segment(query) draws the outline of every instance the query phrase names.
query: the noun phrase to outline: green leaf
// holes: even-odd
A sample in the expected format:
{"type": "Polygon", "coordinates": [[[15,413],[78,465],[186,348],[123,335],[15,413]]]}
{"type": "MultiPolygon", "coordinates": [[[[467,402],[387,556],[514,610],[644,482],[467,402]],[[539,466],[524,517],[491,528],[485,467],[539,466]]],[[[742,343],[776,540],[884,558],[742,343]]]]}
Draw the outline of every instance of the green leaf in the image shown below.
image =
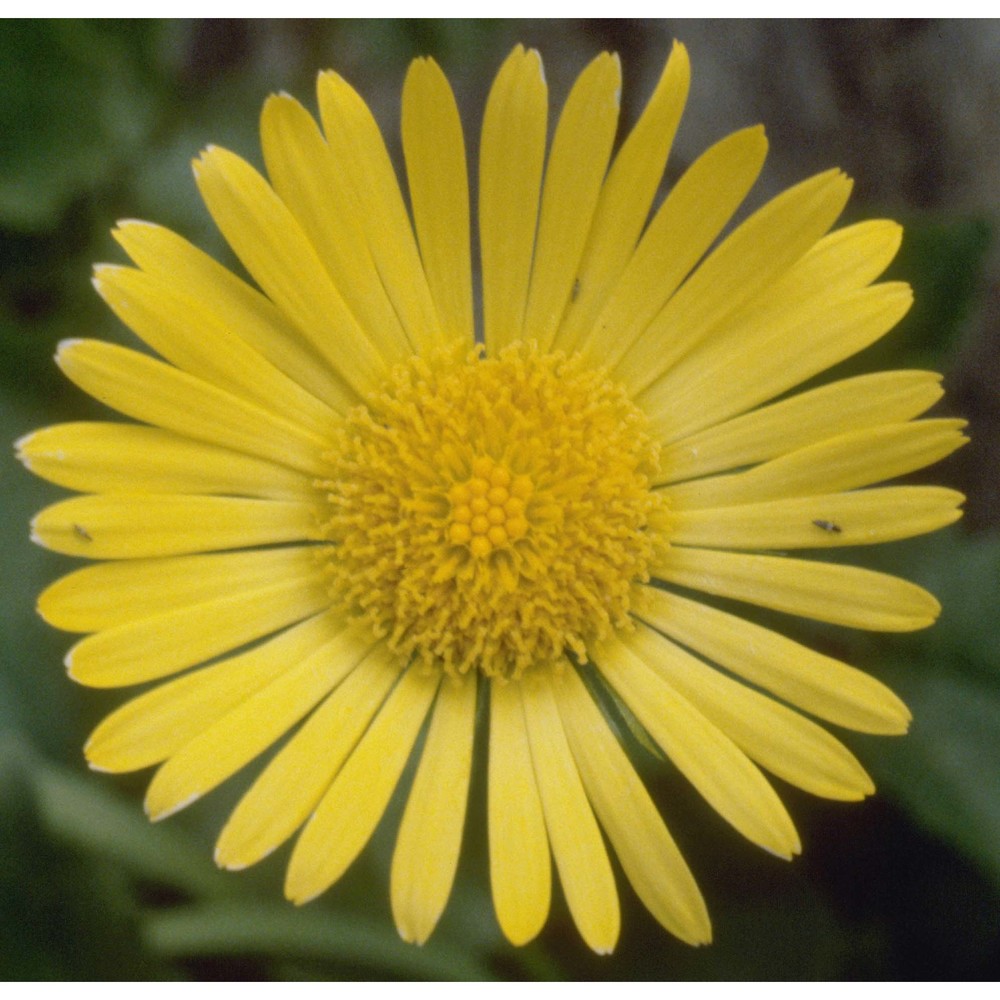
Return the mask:
{"type": "Polygon", "coordinates": [[[138,915],[127,880],[119,868],[50,836],[38,798],[36,780],[40,761],[10,734],[0,737],[0,892],[0,980],[131,980],[172,978],[173,970],[144,950],[139,936],[138,915]]]}
{"type": "Polygon", "coordinates": [[[881,791],[888,791],[925,828],[966,855],[996,882],[1000,883],[1000,660],[997,641],[996,604],[1000,586],[1000,537],[969,536],[958,525],[924,538],[871,550],[865,564],[909,578],[934,593],[943,607],[937,624],[913,635],[863,636],[854,641],[860,654],[847,657],[883,679],[908,704],[914,719],[907,737],[896,740],[877,740],[864,756],[881,791]]]}
{"type": "Polygon", "coordinates": [[[209,860],[203,846],[173,826],[153,825],[133,803],[107,791],[95,778],[77,775],[40,761],[33,770],[39,813],[43,823],[53,836],[84,851],[104,857],[138,876],[186,891],[199,898],[216,898],[230,896],[239,890],[237,881],[216,869],[209,860]]]}
{"type": "Polygon", "coordinates": [[[903,219],[905,234],[900,253],[886,277],[908,281],[914,289],[915,299],[913,308],[889,340],[897,342],[904,353],[896,356],[896,363],[902,361],[908,366],[945,370],[954,358],[956,345],[982,285],[986,257],[995,236],[992,226],[985,219],[919,216],[912,219],[903,219]]]}
{"type": "Polygon", "coordinates": [[[111,26],[84,21],[71,22],[26,20],[7,22],[0,36],[0,211],[0,223],[24,231],[38,231],[53,227],[75,197],[114,176],[151,127],[150,102],[139,80],[135,64],[139,55],[127,34],[111,26]]]}
{"type": "Polygon", "coordinates": [[[942,614],[935,628],[928,634],[926,647],[933,662],[948,656],[955,666],[969,673],[992,679],[994,685],[1000,683],[1000,652],[998,648],[996,618],[997,596],[1000,592],[1000,536],[968,535],[957,526],[949,531],[931,536],[919,550],[922,560],[917,570],[918,581],[933,592],[942,604],[942,614]]]}
{"type": "Polygon", "coordinates": [[[958,524],[931,535],[893,545],[874,547],[865,552],[865,565],[912,580],[935,595],[942,607],[940,617],[932,628],[907,636],[871,637],[867,642],[885,651],[890,659],[898,656],[901,649],[931,673],[962,674],[997,685],[1000,680],[1000,653],[997,641],[996,614],[997,596],[1000,592],[1000,535],[971,535],[958,524]]]}
{"type": "Polygon", "coordinates": [[[944,217],[927,214],[898,220],[904,224],[904,237],[900,253],[881,280],[907,281],[913,289],[914,303],[907,315],[885,336],[867,349],[820,374],[805,385],[823,384],[833,380],[879,369],[912,368],[946,372],[954,363],[968,318],[984,288],[987,256],[996,236],[994,226],[984,219],[944,217]]]}
{"type": "Polygon", "coordinates": [[[1000,690],[996,683],[978,682],[949,669],[947,661],[895,664],[886,677],[908,704],[915,717],[910,734],[902,740],[880,742],[880,752],[870,757],[876,781],[899,800],[922,826],[963,852],[1000,886],[1000,783],[997,779],[1000,754],[1000,690]]]}
{"type": "Polygon", "coordinates": [[[339,914],[319,909],[295,910],[288,904],[229,903],[192,906],[146,917],[144,935],[149,947],[167,958],[250,955],[312,960],[354,968],[364,966],[385,974],[414,979],[479,981],[494,979],[491,971],[463,949],[433,940],[422,948],[404,943],[384,924],[350,914],[339,914]]]}

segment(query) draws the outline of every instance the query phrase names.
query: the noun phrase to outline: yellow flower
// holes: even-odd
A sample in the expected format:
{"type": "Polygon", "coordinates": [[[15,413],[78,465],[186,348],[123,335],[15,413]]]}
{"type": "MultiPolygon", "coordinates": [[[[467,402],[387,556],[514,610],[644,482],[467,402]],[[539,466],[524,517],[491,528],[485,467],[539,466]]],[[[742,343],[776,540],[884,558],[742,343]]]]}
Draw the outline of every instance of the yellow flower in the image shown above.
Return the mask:
{"type": "Polygon", "coordinates": [[[657,748],[741,834],[782,858],[800,850],[793,824],[761,769],[820,796],[854,801],[874,789],[855,757],[807,715],[865,733],[903,733],[910,717],[903,703],[872,677],[698,597],[699,593],[864,630],[907,631],[931,625],[940,606],[912,583],[857,567],[787,553],[884,542],[931,531],[959,518],[959,493],[925,486],[872,486],[939,460],[963,442],[960,420],[918,419],[940,396],[939,376],[906,370],[848,378],[789,396],[788,391],[879,339],[910,307],[908,286],[874,282],[896,254],[902,231],[888,220],[831,229],[850,195],[850,180],[834,169],[793,186],[719,238],[761,170],[767,146],[760,127],[726,137],[693,163],[650,215],[688,90],[689,59],[678,44],[645,111],[614,158],[621,71],[615,56],[598,56],[572,87],[546,157],[547,93],[539,54],[517,47],[496,76],[482,125],[478,184],[482,285],[481,343],[476,341],[466,152],[454,96],[431,60],[413,63],[403,89],[402,132],[412,223],[376,123],[360,97],[334,72],[319,75],[321,127],[289,96],[268,99],[261,126],[268,181],[236,155],[212,146],[195,162],[196,181],[213,218],[260,292],[172,233],[145,222],[123,221],[114,234],[136,267],[98,266],[94,284],[112,309],[159,357],[92,340],[64,343],[57,362],[78,387],[138,423],[73,423],[42,430],[19,442],[20,456],[36,474],[88,495],[55,503],[34,519],[34,539],[54,550],[101,561],[58,580],[39,599],[47,622],[86,635],[66,658],[73,679],[100,688],[166,680],[123,706],[97,728],[85,750],[94,769],[121,772],[158,764],[146,810],[157,820],[196,800],[287,735],[223,828],[215,856],[224,868],[248,867],[295,835],[285,892],[300,904],[331,887],[367,844],[416,746],[420,754],[393,855],[390,890],[394,918],[405,940],[426,941],[443,911],[455,876],[469,788],[478,703],[488,726],[488,839],[493,901],[502,932],[517,945],[537,935],[550,909],[552,855],[575,924],[591,949],[610,952],[619,936],[619,905],[606,840],[642,901],[667,930],[696,945],[711,937],[700,891],[614,732],[621,721],[657,748]]]}

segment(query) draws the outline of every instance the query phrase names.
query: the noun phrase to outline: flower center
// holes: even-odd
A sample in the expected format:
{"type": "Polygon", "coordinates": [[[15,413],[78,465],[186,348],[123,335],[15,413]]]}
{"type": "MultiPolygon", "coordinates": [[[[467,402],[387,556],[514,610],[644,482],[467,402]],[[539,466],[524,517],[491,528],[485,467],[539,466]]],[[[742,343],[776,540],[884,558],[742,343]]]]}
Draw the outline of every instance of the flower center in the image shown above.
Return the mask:
{"type": "Polygon", "coordinates": [[[569,652],[584,661],[588,644],[629,625],[629,595],[632,582],[647,580],[654,539],[647,528],[650,515],[662,502],[650,488],[658,451],[648,433],[646,418],[604,371],[586,368],[579,357],[543,353],[519,343],[488,359],[477,352],[465,359],[432,366],[417,357],[397,370],[381,393],[350,413],[336,433],[329,478],[321,484],[330,508],[324,531],[334,547],[328,566],[330,594],[337,605],[369,622],[394,650],[431,668],[458,675],[474,669],[488,676],[517,677],[530,668],[556,662],[569,652]]]}

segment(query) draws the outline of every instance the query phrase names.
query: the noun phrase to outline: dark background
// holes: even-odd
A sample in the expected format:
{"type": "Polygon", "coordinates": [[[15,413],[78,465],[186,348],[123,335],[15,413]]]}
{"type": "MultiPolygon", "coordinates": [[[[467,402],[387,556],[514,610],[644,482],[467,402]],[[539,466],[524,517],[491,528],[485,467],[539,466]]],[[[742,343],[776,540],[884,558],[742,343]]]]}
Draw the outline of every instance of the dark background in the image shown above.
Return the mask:
{"type": "Polygon", "coordinates": [[[906,739],[844,738],[873,772],[880,793],[862,806],[827,803],[781,787],[802,834],[804,855],[789,866],[745,844],[679,779],[637,751],[639,765],[704,890],[714,924],[716,944],[693,951],[658,929],[622,880],[623,938],[613,958],[596,958],[583,947],[560,900],[541,939],[520,951],[506,946],[492,916],[486,874],[483,782],[475,784],[458,885],[440,928],[424,950],[401,945],[390,921],[387,880],[398,801],[363,857],[335,889],[300,911],[283,902],[280,887],[287,850],[243,875],[218,873],[210,861],[214,835],[248,778],[242,777],[160,827],[148,824],[139,805],[148,775],[115,778],[88,773],[79,750],[90,728],[124,696],[76,688],[60,666],[69,641],[34,616],[34,596],[70,563],[28,543],[28,518],[58,493],[19,468],[8,445],[0,459],[4,566],[0,580],[0,979],[286,978],[993,979],[1000,973],[1000,534],[1000,260],[996,239],[1000,182],[1000,22],[478,22],[6,21],[0,29],[0,438],[8,442],[39,426],[101,412],[60,377],[50,359],[57,341],[77,335],[128,339],[89,286],[92,262],[122,259],[108,233],[115,219],[132,216],[159,221],[230,261],[195,193],[188,163],[210,141],[260,163],[256,121],[266,94],[286,89],[310,105],[316,70],[336,67],[365,95],[396,151],[400,86],[412,56],[433,54],[455,84],[474,152],[477,118],[494,72],[517,40],[541,49],[555,108],[587,60],[606,47],[620,52],[624,62],[623,127],[635,119],[676,36],[687,44],[693,63],[692,93],[668,174],[671,179],[707,145],[738,127],[763,121],[773,149],[754,198],[758,201],[817,170],[838,164],[858,180],[848,218],[890,215],[907,225],[906,241],[892,274],[912,282],[918,302],[906,320],[855,367],[925,366],[945,373],[949,396],[940,412],[968,418],[974,443],[920,480],[957,486],[970,498],[963,523],[937,535],[862,553],[858,561],[907,576],[936,592],[945,610],[936,628],[913,636],[881,637],[803,625],[796,634],[890,682],[912,708],[916,721],[906,739]]]}

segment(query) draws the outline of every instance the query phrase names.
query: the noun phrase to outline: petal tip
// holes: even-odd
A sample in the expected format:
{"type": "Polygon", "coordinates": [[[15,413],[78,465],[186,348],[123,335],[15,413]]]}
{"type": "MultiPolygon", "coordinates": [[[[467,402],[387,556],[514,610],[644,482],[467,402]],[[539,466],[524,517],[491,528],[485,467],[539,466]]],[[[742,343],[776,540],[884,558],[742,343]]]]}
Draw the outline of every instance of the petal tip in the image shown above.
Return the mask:
{"type": "Polygon", "coordinates": [[[275,114],[280,113],[281,109],[289,105],[299,103],[286,91],[279,91],[270,94],[266,97],[261,110],[261,120],[267,120],[275,114]]]}
{"type": "Polygon", "coordinates": [[[155,823],[163,820],[185,809],[201,796],[200,792],[194,791],[180,801],[160,807],[151,802],[148,794],[144,804],[144,810],[150,821],[155,823]]]}
{"type": "Polygon", "coordinates": [[[401,940],[408,944],[416,946],[423,946],[429,937],[429,933],[421,933],[411,926],[405,926],[397,921],[396,928],[401,940]]]}
{"type": "Polygon", "coordinates": [[[525,61],[533,61],[536,66],[540,81],[543,86],[547,86],[547,82],[545,73],[544,64],[540,51],[534,48],[530,48],[526,50],[522,50],[525,61]]]}
{"type": "Polygon", "coordinates": [[[322,892],[313,890],[308,891],[291,885],[286,882],[285,891],[286,899],[294,905],[300,907],[305,905],[317,898],[322,892]]]}
{"type": "Polygon", "coordinates": [[[125,270],[122,266],[106,263],[98,263],[93,266],[91,278],[91,284],[99,296],[107,302],[110,292],[108,286],[113,280],[118,272],[125,270]]]}
{"type": "Polygon", "coordinates": [[[208,144],[192,161],[192,168],[196,179],[200,178],[206,169],[213,165],[222,151],[221,148],[213,144],[208,144]]]}
{"type": "Polygon", "coordinates": [[[217,845],[213,853],[213,860],[217,867],[223,870],[236,872],[244,870],[249,867],[249,863],[240,861],[231,856],[228,856],[227,853],[221,845],[217,845]]]}
{"type": "Polygon", "coordinates": [[[124,218],[117,221],[111,233],[126,231],[124,230],[141,228],[150,229],[156,229],[161,228],[156,224],[145,220],[134,218],[124,218]]]}
{"type": "Polygon", "coordinates": [[[54,356],[55,363],[61,367],[64,358],[67,353],[76,348],[77,345],[84,343],[83,338],[67,338],[58,342],[54,356]]]}
{"type": "Polygon", "coordinates": [[[30,469],[30,457],[25,453],[30,444],[31,440],[40,432],[32,431],[16,439],[13,443],[13,449],[16,458],[30,469]]]}

